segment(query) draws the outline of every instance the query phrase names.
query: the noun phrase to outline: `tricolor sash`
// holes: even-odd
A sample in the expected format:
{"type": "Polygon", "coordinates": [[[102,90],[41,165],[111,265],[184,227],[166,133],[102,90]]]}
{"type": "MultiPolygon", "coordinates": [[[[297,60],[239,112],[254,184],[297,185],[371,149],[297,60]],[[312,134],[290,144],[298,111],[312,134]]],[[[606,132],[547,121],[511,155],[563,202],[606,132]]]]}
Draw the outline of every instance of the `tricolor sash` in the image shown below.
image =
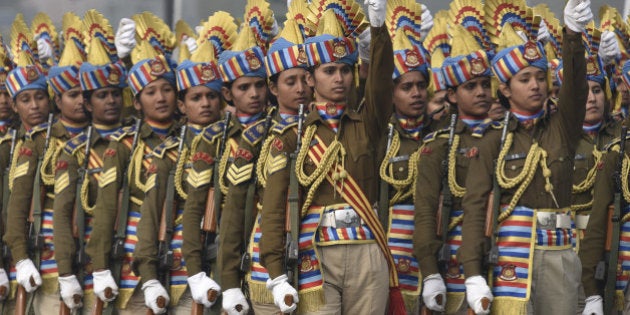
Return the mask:
{"type": "MultiPolygon", "coordinates": [[[[388,264],[390,293],[390,302],[389,309],[396,313],[401,311],[404,312],[404,302],[400,293],[399,282],[393,257],[388,245],[384,230],[376,214],[367,198],[362,190],[351,175],[347,174],[346,178],[342,180],[333,180],[333,174],[339,174],[346,171],[336,162],[333,167],[326,173],[326,179],[342,197],[357,213],[360,217],[370,229],[388,264]]],[[[308,155],[314,163],[316,167],[320,167],[322,158],[327,148],[327,146],[319,136],[315,133],[314,137],[317,142],[309,148],[308,155]]]]}
{"type": "Polygon", "coordinates": [[[447,290],[447,295],[446,314],[455,314],[462,306],[465,301],[465,279],[462,265],[457,261],[457,252],[462,243],[462,226],[463,222],[462,218],[463,214],[463,210],[453,210],[450,212],[449,227],[458,222],[448,231],[447,242],[450,252],[450,258],[448,264],[448,268],[444,277],[447,290]]]}
{"type": "Polygon", "coordinates": [[[521,206],[516,206],[510,216],[499,224],[497,244],[499,252],[498,263],[493,267],[492,274],[493,283],[492,288],[494,298],[492,309],[492,314],[526,314],[528,302],[530,298],[532,273],[531,268],[533,263],[534,249],[536,238],[536,210],[521,206]]]}
{"type": "Polygon", "coordinates": [[[251,257],[251,264],[250,269],[246,277],[249,287],[250,299],[254,302],[269,304],[273,304],[274,302],[273,296],[270,291],[266,288],[266,282],[269,277],[268,270],[261,265],[260,256],[260,241],[262,234],[262,230],[260,226],[261,218],[261,213],[259,210],[250,239],[248,248],[247,250],[251,257]]]}
{"type": "Polygon", "coordinates": [[[413,246],[414,214],[415,208],[413,204],[397,204],[390,207],[389,225],[388,234],[388,245],[396,264],[396,268],[405,305],[407,310],[413,310],[417,309],[421,288],[420,274],[418,261],[413,255],[413,246]]]}
{"type": "MultiPolygon", "coordinates": [[[[182,254],[183,236],[182,234],[183,230],[183,208],[177,210],[176,217],[173,229],[173,235],[170,246],[173,253],[173,264],[170,271],[170,287],[169,294],[171,299],[170,304],[172,306],[178,305],[180,299],[187,287],[187,276],[188,276],[185,262],[182,254]]],[[[183,205],[182,201],[179,205],[183,205]]]]}
{"type": "MultiPolygon", "coordinates": [[[[616,290],[615,297],[615,303],[618,311],[623,311],[625,307],[625,295],[630,279],[630,221],[626,221],[621,223],[619,247],[619,254],[617,268],[617,275],[615,289],[616,290]]],[[[622,217],[630,211],[630,207],[626,207],[623,211],[622,217]]]]}
{"type": "Polygon", "coordinates": [[[117,301],[117,307],[124,310],[134,291],[140,280],[140,277],[136,276],[131,267],[131,264],[133,260],[133,254],[137,241],[137,225],[141,215],[138,211],[129,210],[126,228],[126,236],[124,244],[124,254],[120,281],[119,294],[117,301]]]}
{"type": "MultiPolygon", "coordinates": [[[[43,248],[41,249],[40,264],[40,271],[42,278],[42,288],[44,292],[50,294],[55,293],[58,289],[58,267],[54,255],[53,232],[53,209],[47,207],[42,212],[42,222],[41,231],[44,241],[43,248]]],[[[47,198],[49,197],[47,193],[47,198]]]]}

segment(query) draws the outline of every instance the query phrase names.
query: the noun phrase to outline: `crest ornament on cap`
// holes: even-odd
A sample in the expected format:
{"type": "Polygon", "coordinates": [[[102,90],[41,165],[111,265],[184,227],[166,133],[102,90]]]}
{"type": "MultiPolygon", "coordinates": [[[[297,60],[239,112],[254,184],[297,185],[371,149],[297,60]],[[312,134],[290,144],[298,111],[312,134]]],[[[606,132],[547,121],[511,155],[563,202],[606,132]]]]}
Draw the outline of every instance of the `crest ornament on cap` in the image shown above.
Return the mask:
{"type": "Polygon", "coordinates": [[[339,59],[340,59],[348,55],[348,52],[344,41],[340,40],[335,40],[333,44],[333,56],[339,59]]]}
{"type": "Polygon", "coordinates": [[[166,71],[165,66],[161,60],[159,59],[153,59],[149,61],[151,73],[152,75],[157,76],[163,75],[166,71]]]}
{"type": "Polygon", "coordinates": [[[526,60],[532,62],[536,61],[542,58],[542,57],[539,51],[537,44],[531,41],[528,41],[524,46],[524,51],[523,55],[526,60]]]}
{"type": "Polygon", "coordinates": [[[480,76],[488,70],[488,67],[483,59],[479,58],[473,58],[470,63],[471,63],[471,73],[476,76],[480,76]]]}

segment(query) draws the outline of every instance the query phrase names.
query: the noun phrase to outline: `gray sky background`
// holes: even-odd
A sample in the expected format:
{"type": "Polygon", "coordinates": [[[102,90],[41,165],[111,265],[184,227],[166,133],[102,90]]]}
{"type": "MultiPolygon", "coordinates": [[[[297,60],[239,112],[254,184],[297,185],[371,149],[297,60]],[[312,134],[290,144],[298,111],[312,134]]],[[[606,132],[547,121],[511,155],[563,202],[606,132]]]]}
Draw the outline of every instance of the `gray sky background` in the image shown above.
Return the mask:
{"type": "MultiPolygon", "coordinates": [[[[144,11],[151,11],[163,18],[168,22],[173,16],[182,18],[193,26],[216,11],[221,10],[230,12],[234,17],[242,19],[245,4],[246,0],[18,0],[0,0],[0,31],[7,41],[9,36],[10,26],[17,13],[22,12],[28,24],[37,12],[44,11],[50,16],[59,32],[61,25],[61,17],[65,12],[72,11],[81,16],[89,9],[97,9],[105,15],[116,31],[119,19],[144,11]],[[172,8],[181,8],[181,11],[177,10],[173,12],[172,8]]],[[[532,6],[541,3],[546,2],[555,13],[557,17],[561,18],[562,10],[565,1],[557,0],[546,1],[534,0],[527,0],[528,4],[532,6]]],[[[622,13],[624,1],[620,0],[591,0],[595,16],[601,5],[606,4],[616,7],[622,13]]],[[[268,0],[280,22],[284,20],[284,15],[286,11],[286,0],[268,0]]],[[[446,0],[426,0],[425,3],[432,12],[448,8],[450,1],[446,0]]],[[[361,4],[364,0],[358,0],[361,4]]]]}

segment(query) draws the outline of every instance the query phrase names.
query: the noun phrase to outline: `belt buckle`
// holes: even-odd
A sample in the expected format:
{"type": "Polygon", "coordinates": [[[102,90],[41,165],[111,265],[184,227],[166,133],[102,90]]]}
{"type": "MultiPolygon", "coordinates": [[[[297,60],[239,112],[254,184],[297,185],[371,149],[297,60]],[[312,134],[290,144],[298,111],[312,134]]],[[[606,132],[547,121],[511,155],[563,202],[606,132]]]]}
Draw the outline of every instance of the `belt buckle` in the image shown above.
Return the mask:
{"type": "Polygon", "coordinates": [[[334,211],[335,218],[336,228],[347,228],[356,227],[360,226],[360,219],[356,212],[352,209],[343,209],[334,211]]]}
{"type": "Polygon", "coordinates": [[[540,229],[547,230],[555,230],[556,228],[557,217],[556,213],[539,213],[537,217],[538,224],[538,228],[540,229]]]}
{"type": "Polygon", "coordinates": [[[571,217],[569,214],[563,213],[558,213],[556,217],[556,228],[559,229],[571,229],[571,217]]]}

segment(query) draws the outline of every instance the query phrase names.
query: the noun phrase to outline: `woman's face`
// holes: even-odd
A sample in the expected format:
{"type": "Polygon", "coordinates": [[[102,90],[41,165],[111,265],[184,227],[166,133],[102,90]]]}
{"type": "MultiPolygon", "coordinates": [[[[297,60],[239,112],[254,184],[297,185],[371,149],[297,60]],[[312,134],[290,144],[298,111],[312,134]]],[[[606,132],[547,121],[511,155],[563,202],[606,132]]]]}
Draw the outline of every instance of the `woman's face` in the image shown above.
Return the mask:
{"type": "Polygon", "coordinates": [[[138,110],[142,111],[146,119],[160,123],[165,123],[171,121],[177,105],[175,88],[168,80],[161,78],[152,82],[148,85],[144,87],[137,98],[134,101],[134,107],[138,110]]]}
{"type": "Polygon", "coordinates": [[[123,104],[122,92],[120,88],[110,87],[105,87],[94,91],[90,97],[86,105],[86,109],[92,114],[93,123],[104,125],[113,125],[120,122],[123,104]]]}
{"type": "Polygon", "coordinates": [[[50,111],[49,98],[47,92],[40,89],[34,90],[26,90],[19,93],[16,97],[13,107],[14,111],[18,114],[25,128],[29,129],[46,121],[48,115],[50,111]]]}
{"type": "Polygon", "coordinates": [[[83,105],[84,101],[82,92],[80,87],[76,87],[65,92],[60,95],[55,95],[55,101],[61,113],[61,117],[65,120],[72,123],[79,124],[87,122],[87,116],[84,109],[83,105]]]}
{"type": "Polygon", "coordinates": [[[265,78],[255,77],[240,77],[233,82],[230,88],[225,87],[221,88],[225,99],[233,104],[237,113],[241,113],[249,115],[255,115],[263,111],[267,104],[267,86],[265,78]]]}
{"type": "Polygon", "coordinates": [[[178,104],[181,112],[187,116],[188,122],[196,125],[205,126],[218,120],[221,114],[221,98],[219,92],[202,85],[192,87],[187,90],[183,101],[179,101],[178,104]]]}
{"type": "Polygon", "coordinates": [[[521,70],[515,75],[510,80],[507,84],[501,84],[499,88],[503,95],[509,100],[511,108],[519,112],[532,114],[536,113],[542,109],[548,95],[547,76],[546,72],[536,67],[530,66],[521,70]]]}
{"type": "Polygon", "coordinates": [[[307,70],[300,68],[293,68],[282,71],[278,76],[277,82],[270,82],[270,91],[277,99],[280,111],[285,112],[293,113],[297,114],[300,104],[308,105],[312,101],[313,89],[307,85],[307,70]]]}
{"type": "Polygon", "coordinates": [[[393,95],[393,101],[396,113],[405,117],[416,118],[424,114],[426,109],[428,95],[427,90],[428,83],[427,81],[420,71],[411,71],[402,75],[395,81],[393,95]]]}
{"type": "Polygon", "coordinates": [[[606,100],[604,91],[599,83],[589,80],[588,83],[589,88],[589,92],[586,105],[586,111],[584,121],[584,123],[589,124],[596,124],[600,122],[604,119],[605,105],[606,100]]]}
{"type": "Polygon", "coordinates": [[[489,77],[477,77],[461,84],[455,89],[449,89],[448,92],[449,102],[457,104],[457,108],[460,116],[473,117],[479,118],[486,117],[491,105],[493,101],[491,93],[491,81],[489,77]]]}

